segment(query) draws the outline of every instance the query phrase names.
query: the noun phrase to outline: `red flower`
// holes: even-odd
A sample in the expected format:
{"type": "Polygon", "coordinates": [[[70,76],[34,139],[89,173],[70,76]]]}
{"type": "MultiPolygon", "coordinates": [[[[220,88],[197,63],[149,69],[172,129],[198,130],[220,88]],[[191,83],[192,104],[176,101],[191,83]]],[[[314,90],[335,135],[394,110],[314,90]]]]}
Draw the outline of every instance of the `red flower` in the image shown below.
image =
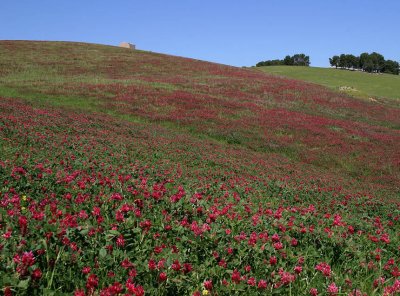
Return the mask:
{"type": "Polygon", "coordinates": [[[260,279],[257,287],[260,289],[264,289],[267,288],[267,283],[266,281],[261,279],[261,281],[260,279]]]}
{"type": "Polygon", "coordinates": [[[30,252],[24,252],[22,258],[22,263],[26,266],[31,266],[35,263],[35,259],[32,251],[28,251],[30,252]]]}
{"type": "Polygon", "coordinates": [[[205,282],[204,280],[203,286],[204,284],[204,288],[210,291],[213,289],[213,285],[212,280],[206,280],[205,282]]]}
{"type": "Polygon", "coordinates": [[[241,276],[239,272],[235,269],[233,272],[231,277],[232,281],[233,282],[237,284],[240,283],[241,280],[241,276]]]}
{"type": "Polygon", "coordinates": [[[24,236],[25,236],[27,229],[27,225],[28,221],[26,217],[24,216],[20,216],[18,220],[20,229],[21,231],[21,235],[24,236]]]}
{"type": "Polygon", "coordinates": [[[184,273],[186,274],[192,271],[192,265],[189,263],[184,263],[184,273]]]}
{"type": "Polygon", "coordinates": [[[162,272],[160,273],[158,278],[159,282],[163,282],[167,280],[167,274],[164,272],[162,272]]]}
{"type": "Polygon", "coordinates": [[[12,296],[12,291],[10,287],[6,287],[4,290],[4,296],[12,296]]]}
{"type": "Polygon", "coordinates": [[[94,274],[90,274],[88,278],[86,283],[86,287],[90,290],[91,290],[98,286],[98,281],[99,281],[98,277],[94,274]]]}
{"type": "Polygon", "coordinates": [[[176,271],[179,271],[181,268],[181,264],[180,266],[179,260],[175,260],[172,265],[171,268],[176,271]]]}
{"type": "Polygon", "coordinates": [[[121,266],[125,269],[128,269],[133,267],[134,266],[133,263],[130,262],[129,259],[125,258],[127,259],[125,259],[121,262],[121,266]]]}
{"type": "Polygon", "coordinates": [[[335,295],[337,294],[339,290],[335,283],[332,283],[328,286],[327,291],[329,294],[330,295],[335,295]]]}
{"type": "Polygon", "coordinates": [[[326,263],[324,262],[320,262],[322,263],[317,264],[315,268],[317,270],[323,273],[324,276],[329,277],[331,276],[331,267],[326,263]]]}
{"type": "Polygon", "coordinates": [[[155,270],[156,268],[156,262],[152,259],[150,259],[148,263],[148,268],[151,270],[155,270]]]}
{"type": "Polygon", "coordinates": [[[85,292],[82,290],[75,290],[74,292],[74,296],[85,296],[85,292]]]}
{"type": "Polygon", "coordinates": [[[118,237],[116,242],[117,246],[122,247],[125,245],[125,241],[123,235],[122,235],[118,236],[118,237]]]}
{"type": "Polygon", "coordinates": [[[252,277],[248,279],[247,284],[251,286],[255,286],[256,285],[256,281],[254,277],[252,277]]]}
{"type": "Polygon", "coordinates": [[[32,280],[39,280],[42,276],[42,271],[38,268],[37,268],[34,270],[33,271],[31,275],[32,280]]]}
{"type": "Polygon", "coordinates": [[[296,265],[294,269],[295,273],[300,274],[302,271],[302,266],[297,265],[297,267],[296,265]]]}

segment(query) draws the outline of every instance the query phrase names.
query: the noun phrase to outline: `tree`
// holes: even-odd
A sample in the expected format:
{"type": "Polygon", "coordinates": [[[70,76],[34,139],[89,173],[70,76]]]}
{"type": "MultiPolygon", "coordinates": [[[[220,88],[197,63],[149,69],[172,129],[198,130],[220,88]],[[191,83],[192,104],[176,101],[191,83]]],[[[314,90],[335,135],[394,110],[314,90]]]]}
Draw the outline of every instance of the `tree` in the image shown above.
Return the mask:
{"type": "Polygon", "coordinates": [[[372,52],[371,54],[365,52],[359,55],[361,56],[356,56],[352,54],[342,54],[339,56],[336,55],[329,59],[330,65],[346,69],[360,69],[364,71],[372,73],[373,72],[379,73],[383,72],[398,75],[400,70],[398,62],[390,60],[385,60],[384,56],[376,52],[372,52]]]}
{"type": "Polygon", "coordinates": [[[341,54],[339,58],[338,65],[341,68],[345,68],[347,63],[347,58],[345,54],[341,54]]]}
{"type": "Polygon", "coordinates": [[[358,58],[355,56],[351,54],[347,55],[346,56],[346,68],[350,69],[350,68],[354,69],[358,68],[358,58]]]}
{"type": "Polygon", "coordinates": [[[309,57],[302,53],[303,54],[296,54],[292,57],[294,62],[293,64],[299,66],[308,66],[310,65],[310,61],[309,57]]]}
{"type": "Polygon", "coordinates": [[[304,54],[296,54],[292,56],[287,55],[283,60],[275,59],[277,60],[270,60],[258,62],[255,67],[265,66],[282,65],[288,65],[305,66],[309,66],[310,64],[310,58],[304,54]]]}
{"type": "Polygon", "coordinates": [[[383,72],[386,73],[390,74],[399,75],[399,63],[395,61],[391,60],[386,60],[384,66],[383,72]]]}
{"type": "Polygon", "coordinates": [[[336,55],[331,58],[329,58],[330,65],[333,67],[335,66],[337,69],[339,62],[339,56],[336,55]]]}
{"type": "Polygon", "coordinates": [[[366,63],[368,62],[369,58],[369,54],[367,53],[362,53],[359,58],[359,68],[363,70],[364,71],[366,71],[366,63]]]}
{"type": "Polygon", "coordinates": [[[373,66],[373,71],[378,73],[382,71],[384,68],[385,64],[385,60],[383,56],[384,55],[382,55],[378,53],[374,52],[369,55],[369,56],[372,62],[373,66]]]}
{"type": "Polygon", "coordinates": [[[286,65],[293,65],[294,63],[294,61],[292,57],[288,55],[284,58],[283,62],[285,66],[286,65]]]}

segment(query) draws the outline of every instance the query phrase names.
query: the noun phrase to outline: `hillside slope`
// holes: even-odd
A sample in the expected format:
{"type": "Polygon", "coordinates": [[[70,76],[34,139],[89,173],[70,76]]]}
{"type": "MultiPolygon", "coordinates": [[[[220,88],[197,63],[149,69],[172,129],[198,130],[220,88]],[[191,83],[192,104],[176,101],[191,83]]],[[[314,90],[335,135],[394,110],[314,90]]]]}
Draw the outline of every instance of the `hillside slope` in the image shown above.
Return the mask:
{"type": "Polygon", "coordinates": [[[370,99],[369,98],[384,100],[384,98],[391,99],[400,100],[400,75],[380,74],[373,74],[362,72],[329,68],[309,67],[283,66],[273,66],[271,67],[260,67],[259,69],[268,73],[315,83],[328,87],[335,90],[344,92],[357,97],[370,99]]]}
{"type": "Polygon", "coordinates": [[[400,176],[399,167],[399,129],[400,125],[399,106],[353,99],[318,86],[262,74],[258,72],[188,59],[114,47],[76,43],[48,42],[12,42],[2,41],[0,45],[0,96],[28,99],[32,102],[72,107],[77,109],[100,112],[137,122],[145,122],[164,126],[171,130],[222,145],[234,145],[236,150],[248,155],[256,163],[264,163],[261,173],[289,179],[321,183],[325,187],[342,187],[354,190],[378,193],[382,189],[388,189],[385,194],[398,192],[400,176]]]}
{"type": "Polygon", "coordinates": [[[343,295],[388,295],[399,292],[400,224],[399,177],[400,125],[399,108],[395,104],[354,99],[316,85],[267,75],[259,71],[242,69],[183,58],[106,46],[78,43],[48,42],[0,41],[0,288],[5,295],[205,295],[343,295]]]}

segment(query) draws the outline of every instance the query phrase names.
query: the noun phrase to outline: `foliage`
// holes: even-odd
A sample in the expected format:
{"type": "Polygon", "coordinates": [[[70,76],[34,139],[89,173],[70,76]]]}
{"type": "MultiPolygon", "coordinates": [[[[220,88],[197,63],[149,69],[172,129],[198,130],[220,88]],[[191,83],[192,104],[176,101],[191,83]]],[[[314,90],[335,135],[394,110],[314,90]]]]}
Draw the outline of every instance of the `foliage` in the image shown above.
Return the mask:
{"type": "Polygon", "coordinates": [[[292,56],[287,55],[283,60],[268,60],[260,62],[256,64],[256,67],[267,66],[285,65],[292,66],[309,66],[310,64],[310,58],[304,54],[300,54],[296,54],[292,56]]]}
{"type": "Polygon", "coordinates": [[[380,73],[386,73],[391,74],[398,75],[400,67],[398,62],[390,60],[385,60],[383,56],[378,53],[374,52],[370,54],[364,53],[357,57],[351,54],[342,54],[339,56],[336,55],[329,59],[330,65],[333,67],[345,69],[360,70],[371,73],[371,72],[380,73]]]}

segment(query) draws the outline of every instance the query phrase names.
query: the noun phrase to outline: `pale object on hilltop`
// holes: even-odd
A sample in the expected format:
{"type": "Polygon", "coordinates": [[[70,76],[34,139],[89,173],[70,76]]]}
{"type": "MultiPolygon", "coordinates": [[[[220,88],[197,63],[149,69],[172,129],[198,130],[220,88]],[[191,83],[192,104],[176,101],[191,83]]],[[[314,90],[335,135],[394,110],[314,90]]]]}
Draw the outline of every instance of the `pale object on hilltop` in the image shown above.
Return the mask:
{"type": "Polygon", "coordinates": [[[133,50],[135,49],[135,45],[127,42],[121,42],[119,46],[125,48],[133,49],[133,50]]]}

